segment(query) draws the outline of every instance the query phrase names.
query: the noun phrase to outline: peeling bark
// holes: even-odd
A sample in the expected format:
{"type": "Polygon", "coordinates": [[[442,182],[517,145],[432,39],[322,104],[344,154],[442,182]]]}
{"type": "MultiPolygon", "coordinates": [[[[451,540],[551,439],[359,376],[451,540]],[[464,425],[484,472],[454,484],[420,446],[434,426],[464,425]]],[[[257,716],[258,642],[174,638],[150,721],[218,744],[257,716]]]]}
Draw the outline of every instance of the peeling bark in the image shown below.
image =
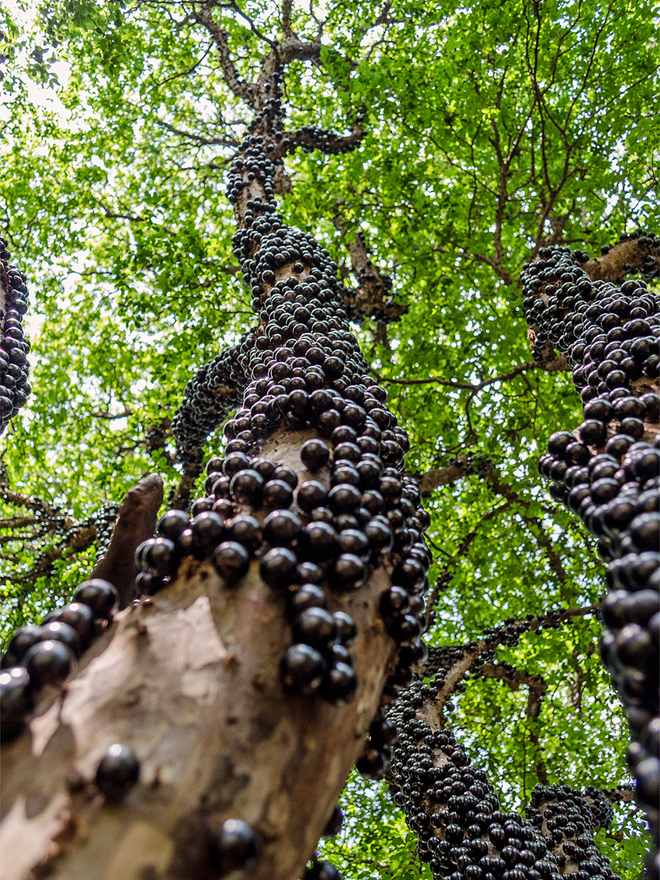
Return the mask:
{"type": "MultiPolygon", "coordinates": [[[[636,237],[628,240],[619,242],[615,245],[604,255],[589,260],[581,266],[593,281],[600,280],[620,283],[630,269],[640,269],[644,267],[647,257],[654,258],[656,269],[660,267],[660,252],[658,248],[650,248],[640,244],[636,237]]],[[[652,261],[648,261],[650,266],[652,261]]]]}
{"type": "MultiPolygon", "coordinates": [[[[32,721],[28,732],[3,749],[3,880],[25,880],[33,869],[40,876],[71,880],[134,880],[213,877],[208,860],[208,834],[230,815],[240,815],[257,829],[265,843],[253,880],[294,880],[312,852],[363,743],[364,734],[376,712],[395,648],[378,615],[378,598],[391,582],[383,567],[374,572],[367,586],[348,596],[338,595],[331,610],[346,610],[357,622],[359,635],[353,652],[360,687],[356,698],[340,709],[315,698],[288,696],[282,689],[278,672],[280,658],[291,637],[283,610],[285,598],[262,584],[255,561],[241,587],[229,591],[210,565],[189,560],[172,586],[120,613],[102,639],[85,655],[78,674],[67,684],[66,693],[32,721]],[[92,783],[97,763],[114,742],[130,745],[141,760],[140,784],[119,806],[107,806],[92,783]]],[[[284,464],[299,464],[298,449],[305,438],[283,432],[262,451],[284,464]]]]}
{"type": "MultiPolygon", "coordinates": [[[[382,511],[388,538],[359,551],[365,580],[339,577],[332,558],[319,572],[330,611],[345,611],[356,624],[357,638],[350,653],[358,684],[355,697],[331,691],[329,697],[290,695],[281,684],[280,663],[293,638],[285,590],[270,589],[258,573],[269,543],[252,548],[249,572],[235,587],[221,579],[210,561],[196,561],[189,545],[172,545],[166,576],[144,571],[156,594],[125,608],[85,654],[62,692],[45,696],[25,731],[3,747],[3,880],[209,880],[216,876],[210,844],[228,818],[248,823],[264,845],[250,876],[255,880],[296,880],[311,856],[352,767],[363,750],[365,734],[381,706],[396,689],[389,679],[396,667],[398,649],[380,614],[380,597],[392,585],[393,566],[408,561],[411,570],[401,579],[419,601],[428,566],[413,558],[411,546],[427,560],[417,489],[408,497],[403,469],[404,435],[377,396],[365,392],[356,399],[371,406],[368,416],[337,381],[340,376],[368,384],[368,369],[340,306],[340,291],[331,257],[308,236],[284,226],[273,202],[273,159],[287,150],[274,103],[265,102],[230,174],[230,188],[238,229],[234,247],[260,316],[258,326],[188,384],[186,401],[171,424],[186,467],[179,496],[190,491],[206,436],[257,381],[276,365],[275,351],[286,356],[282,332],[271,346],[262,316],[274,294],[311,278],[324,298],[309,297],[330,321],[304,320],[331,351],[330,329],[340,357],[321,356],[327,372],[309,370],[310,387],[326,388],[340,425],[351,422],[383,439],[370,461],[388,463],[402,476],[389,500],[366,495],[367,478],[358,477],[360,508],[329,500],[338,533],[340,512],[355,511],[362,526],[382,511]],[[119,803],[108,802],[94,782],[99,762],[116,742],[131,749],[140,762],[140,780],[119,803]],[[275,240],[286,253],[268,268],[255,269],[265,242],[275,240]],[[291,256],[291,241],[299,242],[299,257],[291,256]],[[255,212],[264,232],[254,236],[255,212]]],[[[300,483],[314,479],[330,487],[331,472],[339,488],[355,491],[335,462],[309,471],[301,462],[301,445],[316,435],[316,410],[308,409],[303,419],[275,406],[265,429],[241,415],[226,432],[250,453],[293,468],[300,483]]],[[[150,533],[161,496],[159,478],[149,477],[128,494],[107,556],[94,572],[119,583],[123,603],[129,601],[134,575],[132,552],[138,539],[150,533]]],[[[227,82],[242,97],[244,84],[235,81],[224,36],[213,28],[227,82]]],[[[358,141],[358,124],[346,138],[316,131],[320,146],[341,149],[358,141]]],[[[419,650],[420,608],[399,635],[399,643],[419,650]]],[[[269,510],[244,504],[229,490],[231,516],[250,513],[263,523],[269,510]]],[[[271,95],[280,89],[277,52],[266,57],[262,71],[273,72],[271,95]]],[[[288,41],[279,48],[298,58],[307,50],[288,41]]],[[[307,524],[309,515],[289,501],[281,503],[307,524]]],[[[288,316],[277,311],[278,331],[288,328],[288,316]]],[[[295,560],[314,560],[313,544],[295,560]]],[[[208,26],[211,5],[203,3],[200,14],[208,26]]]]}

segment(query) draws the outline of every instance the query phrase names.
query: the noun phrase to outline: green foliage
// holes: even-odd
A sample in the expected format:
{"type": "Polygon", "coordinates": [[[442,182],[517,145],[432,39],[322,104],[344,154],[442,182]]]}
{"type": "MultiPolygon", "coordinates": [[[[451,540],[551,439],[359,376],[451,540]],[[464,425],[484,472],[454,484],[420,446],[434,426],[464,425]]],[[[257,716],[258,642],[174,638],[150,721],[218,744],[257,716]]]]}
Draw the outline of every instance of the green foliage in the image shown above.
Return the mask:
{"type": "MultiPolygon", "coordinates": [[[[410,471],[448,467],[456,455],[469,453],[489,462],[497,481],[472,474],[434,491],[427,503],[436,562],[430,583],[443,576],[428,641],[439,644],[467,641],[506,618],[598,602],[603,568],[592,541],[569,515],[550,502],[534,465],[551,431],[577,424],[580,406],[567,373],[527,369],[507,379],[512,368],[531,359],[516,280],[527,256],[547,239],[594,252],[636,224],[657,225],[658,50],[653,8],[647,4],[609,5],[601,0],[453,4],[416,0],[333,2],[320,9],[295,1],[292,28],[304,39],[315,39],[323,15],[321,64],[294,61],[287,71],[286,96],[291,128],[312,123],[344,132],[360,109],[366,110],[366,137],[357,150],[342,156],[298,153],[285,161],[294,189],[280,201],[286,218],[317,237],[349,275],[348,242],[362,230],[375,264],[392,276],[397,296],[410,311],[383,331],[370,322],[358,332],[373,369],[389,389],[389,404],[411,436],[410,471]]],[[[15,262],[26,272],[31,290],[32,398],[5,435],[2,462],[11,490],[58,507],[69,528],[83,522],[107,500],[118,501],[145,471],[158,470],[172,490],[179,476],[168,428],[189,377],[253,321],[231,249],[233,217],[224,195],[224,172],[250,112],[225,86],[215,46],[186,3],[57,0],[35,11],[28,3],[0,7],[1,133],[0,214],[15,262]],[[146,441],[155,424],[168,436],[164,453],[146,441]]],[[[625,784],[626,725],[593,648],[599,625],[589,615],[566,627],[523,638],[518,648],[500,648],[496,658],[543,677],[549,687],[533,732],[526,714],[527,692],[492,679],[474,680],[457,700],[452,722],[511,807],[522,805],[537,781],[540,759],[549,779],[608,787],[625,784]]],[[[344,794],[350,822],[339,840],[325,845],[342,862],[346,879],[429,877],[413,856],[414,840],[383,790],[355,779],[344,794]]],[[[37,557],[63,539],[61,531],[19,530],[2,544],[3,632],[40,615],[90,570],[94,549],[63,556],[48,575],[29,578],[37,557]]],[[[243,78],[258,76],[260,57],[279,34],[279,12],[271,2],[250,0],[241,7],[220,4],[215,11],[243,78]]],[[[624,820],[624,843],[603,839],[617,870],[631,879],[642,860],[641,820],[624,820]]],[[[0,519],[26,511],[1,500],[0,519]]]]}

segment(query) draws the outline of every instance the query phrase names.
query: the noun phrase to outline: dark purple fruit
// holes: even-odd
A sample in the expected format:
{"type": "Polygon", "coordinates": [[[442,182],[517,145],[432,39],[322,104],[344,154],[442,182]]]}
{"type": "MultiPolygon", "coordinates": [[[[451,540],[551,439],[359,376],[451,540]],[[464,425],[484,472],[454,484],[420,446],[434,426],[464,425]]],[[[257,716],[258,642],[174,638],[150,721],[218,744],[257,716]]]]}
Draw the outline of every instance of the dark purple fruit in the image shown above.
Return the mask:
{"type": "Polygon", "coordinates": [[[16,666],[8,669],[0,673],[0,735],[2,739],[8,739],[16,735],[23,727],[34,706],[34,702],[29,685],[30,681],[27,671],[22,666],[16,666]]]}
{"type": "Polygon", "coordinates": [[[327,669],[327,665],[323,657],[317,650],[306,644],[294,644],[286,652],[282,659],[280,668],[283,686],[288,690],[295,693],[311,693],[317,691],[320,687],[327,669]]]}
{"type": "Polygon", "coordinates": [[[247,468],[239,471],[232,477],[230,485],[230,493],[239,503],[257,505],[260,499],[263,488],[265,482],[263,477],[255,470],[247,468]]]}
{"type": "Polygon", "coordinates": [[[166,512],[159,520],[157,526],[157,531],[158,535],[171,541],[175,542],[183,531],[190,526],[190,517],[185,511],[173,509],[166,512]]]}
{"type": "Polygon", "coordinates": [[[31,647],[40,641],[41,633],[41,627],[37,625],[27,625],[20,628],[14,633],[9,642],[7,648],[7,656],[13,658],[14,664],[19,665],[31,647]]]}
{"type": "Polygon", "coordinates": [[[333,614],[333,618],[337,629],[337,638],[342,645],[347,645],[352,644],[357,636],[357,627],[355,621],[346,612],[338,611],[333,614]]]}
{"type": "Polygon", "coordinates": [[[68,624],[57,621],[51,621],[42,625],[41,629],[40,642],[44,642],[48,640],[55,640],[61,642],[69,648],[76,658],[79,658],[82,652],[82,644],[79,636],[76,630],[68,624]]]}
{"type": "Polygon", "coordinates": [[[336,804],[322,834],[323,837],[333,837],[340,833],[343,825],[343,813],[340,807],[336,804]]]}
{"type": "Polygon", "coordinates": [[[338,662],[330,668],[321,688],[321,695],[327,700],[336,704],[341,705],[350,701],[355,694],[357,687],[357,679],[353,668],[347,664],[342,662],[338,662]]]}
{"type": "Polygon", "coordinates": [[[326,522],[320,521],[311,521],[305,527],[301,536],[301,545],[306,555],[311,559],[317,562],[323,561],[332,557],[337,551],[337,534],[333,526],[326,522]]]}
{"type": "Polygon", "coordinates": [[[328,463],[330,456],[330,449],[327,443],[319,439],[312,439],[305,442],[300,449],[300,458],[304,465],[312,472],[319,470],[328,463]]]}
{"type": "Polygon", "coordinates": [[[307,609],[312,607],[327,608],[327,599],[322,588],[315,584],[304,584],[298,589],[287,595],[287,607],[289,615],[294,618],[307,609]]]}
{"type": "Polygon", "coordinates": [[[293,500],[293,489],[289,483],[281,479],[272,478],[265,484],[262,495],[262,502],[265,507],[269,509],[273,509],[278,508],[283,509],[289,507],[293,500]]]}
{"type": "Polygon", "coordinates": [[[130,747],[120,744],[113,744],[108,749],[98,765],[95,778],[96,786],[106,797],[110,801],[117,801],[124,797],[137,782],[139,777],[140,767],[137,757],[130,747]]]}
{"type": "Polygon", "coordinates": [[[250,515],[242,515],[234,517],[227,525],[226,536],[229,541],[240,543],[250,552],[253,553],[261,546],[263,536],[261,527],[258,520],[254,517],[250,515]]]}
{"type": "Polygon", "coordinates": [[[80,602],[73,602],[64,606],[49,613],[44,620],[44,624],[56,621],[67,624],[77,632],[83,648],[87,646],[91,640],[93,632],[93,625],[94,617],[90,607],[80,602]]]}
{"type": "Polygon", "coordinates": [[[366,569],[363,560],[359,557],[350,553],[342,553],[337,558],[334,565],[332,581],[338,589],[346,590],[355,589],[361,585],[366,574],[366,569]]]}
{"type": "Polygon", "coordinates": [[[267,552],[260,561],[260,573],[263,580],[270,586],[276,588],[286,588],[295,581],[297,573],[297,560],[295,554],[286,547],[275,547],[267,552]]]}
{"type": "Polygon", "coordinates": [[[191,527],[193,536],[193,542],[195,554],[199,559],[203,559],[211,554],[217,545],[222,541],[225,534],[225,525],[224,521],[218,514],[211,511],[206,511],[197,515],[192,521],[191,527]]]}
{"type": "Polygon", "coordinates": [[[259,837],[251,826],[241,820],[235,819],[229,819],[224,822],[219,832],[215,834],[211,842],[210,855],[210,861],[213,872],[220,878],[237,871],[249,869],[250,865],[257,859],[261,850],[261,843],[259,837]]]}
{"type": "Polygon", "coordinates": [[[321,608],[309,608],[302,613],[294,623],[292,632],[294,641],[309,645],[320,651],[327,650],[337,639],[337,628],[332,614],[321,608]]]}
{"type": "Polygon", "coordinates": [[[302,523],[298,516],[285,508],[284,510],[274,510],[265,518],[263,528],[264,537],[271,545],[278,546],[289,546],[297,539],[301,532],[302,528],[302,523]]]}
{"type": "Polygon", "coordinates": [[[233,541],[226,541],[219,544],[213,551],[212,563],[216,571],[225,582],[232,585],[237,583],[248,573],[250,558],[247,549],[240,543],[233,541]]]}
{"type": "Polygon", "coordinates": [[[115,608],[119,603],[118,593],[113,585],[107,581],[99,578],[95,578],[84,582],[78,587],[72,600],[89,606],[97,619],[110,619],[115,608]]]}
{"type": "Polygon", "coordinates": [[[299,506],[304,512],[309,513],[316,508],[324,505],[328,494],[326,488],[318,481],[310,480],[301,484],[298,490],[297,497],[297,502],[299,506]]]}
{"type": "Polygon", "coordinates": [[[52,639],[36,643],[25,655],[25,666],[29,675],[31,687],[37,689],[47,686],[60,687],[71,673],[75,665],[75,656],[69,647],[61,641],[52,639]]]}

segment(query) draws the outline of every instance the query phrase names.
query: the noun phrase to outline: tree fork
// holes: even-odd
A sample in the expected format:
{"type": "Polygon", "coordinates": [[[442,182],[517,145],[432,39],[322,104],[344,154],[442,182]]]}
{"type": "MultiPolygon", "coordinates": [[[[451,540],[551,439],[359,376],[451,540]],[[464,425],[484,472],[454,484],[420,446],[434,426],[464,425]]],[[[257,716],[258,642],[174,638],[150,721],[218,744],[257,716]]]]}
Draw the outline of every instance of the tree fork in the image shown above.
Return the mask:
{"type": "MultiPolygon", "coordinates": [[[[504,811],[485,771],[473,767],[469,757],[445,725],[443,707],[475,660],[476,648],[458,646],[440,651],[438,671],[428,686],[417,681],[398,698],[388,717],[392,717],[399,732],[399,743],[395,748],[389,781],[397,804],[403,808],[409,825],[419,838],[418,850],[421,860],[428,863],[434,878],[465,878],[477,880],[499,877],[511,880],[524,877],[557,879],[562,875],[584,870],[594,877],[615,878],[606,858],[598,852],[590,832],[591,827],[598,827],[599,811],[591,806],[582,794],[565,786],[537,787],[527,818],[515,812],[504,811]],[[574,825],[564,835],[559,824],[551,820],[551,807],[574,825]]],[[[589,788],[590,801],[595,801],[589,788]]]]}
{"type": "MultiPolygon", "coordinates": [[[[31,631],[10,641],[8,659],[18,665],[0,676],[9,709],[3,757],[3,880],[21,880],[30,876],[97,880],[219,878],[239,867],[256,880],[296,880],[310,857],[369,730],[371,750],[361,761],[363,768],[386,758],[385,742],[378,752],[378,710],[410,676],[408,666],[422,659],[423,597],[430,556],[421,537],[429,522],[413,480],[402,472],[408,439],[384,405],[385,393],[372,379],[342,310],[336,267],[312,238],[284,225],[273,203],[273,165],[267,157],[281,140],[279,73],[260,86],[270,94],[232,166],[228,193],[236,208],[238,232],[233,243],[260,318],[232,355],[246,383],[243,405],[226,425],[227,456],[209,461],[206,496],[193,504],[192,517],[175,510],[159,520],[158,535],[138,547],[140,601],[115,616],[98,600],[111,589],[104,581],[89,581],[75,593],[79,604],[57,612],[80,626],[80,604],[90,603],[100,635],[82,657],[79,671],[60,689],[66,648],[31,631]],[[47,652],[62,659],[57,671],[48,665],[47,652]],[[399,603],[381,614],[383,595],[399,603]],[[27,636],[38,639],[24,654],[27,636]],[[31,721],[32,700],[39,702],[31,721]]],[[[186,422],[182,417],[178,439],[186,443],[186,422]]],[[[191,438],[197,443],[198,425],[190,419],[191,438]]]]}

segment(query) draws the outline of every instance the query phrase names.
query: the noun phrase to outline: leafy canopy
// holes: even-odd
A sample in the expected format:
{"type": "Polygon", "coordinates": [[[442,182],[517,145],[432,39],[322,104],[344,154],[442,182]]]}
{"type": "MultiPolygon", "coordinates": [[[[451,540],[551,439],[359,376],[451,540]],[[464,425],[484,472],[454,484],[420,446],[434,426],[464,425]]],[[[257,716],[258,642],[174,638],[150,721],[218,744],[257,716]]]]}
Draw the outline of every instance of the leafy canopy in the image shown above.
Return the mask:
{"type": "MultiPolygon", "coordinates": [[[[364,234],[374,263],[387,273],[408,312],[399,323],[356,327],[373,370],[389,388],[389,404],[412,437],[408,468],[422,474],[466,456],[473,465],[462,479],[435,489],[428,500],[437,585],[430,644],[463,643],[506,618],[597,603],[603,569],[592,539],[545,495],[534,466],[550,432],[580,420],[569,374],[532,368],[517,283],[520,267],[542,244],[560,242],[595,253],[627,229],[658,224],[658,41],[653,4],[596,0],[476,0],[467,4],[426,0],[294,2],[290,27],[302,38],[323,44],[317,62],[294,61],[287,70],[285,90],[290,127],[315,124],[343,132],[361,110],[366,111],[366,136],[356,151],[337,157],[300,153],[284,161],[292,190],[282,197],[283,215],[325,244],[351,283],[347,246],[358,230],[364,234]]],[[[107,501],[117,502],[144,472],[156,469],[173,489],[180,475],[168,429],[188,378],[254,320],[231,249],[233,218],[224,194],[224,172],[250,118],[249,108],[227,88],[213,36],[193,18],[200,4],[163,0],[60,0],[36,7],[26,1],[0,5],[2,105],[0,211],[15,262],[26,272],[31,290],[32,396],[3,439],[2,483],[23,498],[35,495],[56,510],[52,518],[17,526],[30,507],[16,498],[0,500],[4,630],[37,618],[90,571],[95,546],[73,552],[69,538],[107,501]],[[59,548],[46,567],[33,572],[44,554],[59,548]]],[[[625,724],[594,650],[599,624],[587,613],[569,626],[527,637],[496,655],[548,683],[539,719],[529,720],[525,688],[513,692],[499,680],[474,679],[456,699],[452,723],[512,806],[525,802],[538,779],[612,788],[624,783],[625,724]]],[[[356,779],[347,788],[348,827],[330,847],[344,862],[345,877],[420,877],[412,836],[382,791],[356,779]]],[[[282,26],[281,6],[265,0],[211,4],[242,78],[253,79],[282,26]]],[[[643,845],[639,821],[628,808],[618,815],[625,842],[606,841],[618,871],[635,875],[643,845]]],[[[209,453],[222,447],[218,435],[209,439],[209,453]]]]}

